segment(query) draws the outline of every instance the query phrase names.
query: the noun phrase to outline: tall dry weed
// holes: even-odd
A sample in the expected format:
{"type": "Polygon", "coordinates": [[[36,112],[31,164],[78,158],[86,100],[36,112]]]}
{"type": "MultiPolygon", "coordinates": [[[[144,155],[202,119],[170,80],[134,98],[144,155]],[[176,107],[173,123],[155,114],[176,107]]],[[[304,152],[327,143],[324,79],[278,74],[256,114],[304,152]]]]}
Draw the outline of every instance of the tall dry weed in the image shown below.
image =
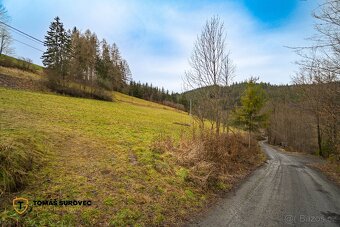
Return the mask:
{"type": "Polygon", "coordinates": [[[243,176],[252,169],[260,164],[263,159],[260,149],[255,140],[253,140],[251,148],[248,148],[248,143],[247,138],[240,134],[222,134],[218,135],[209,131],[207,131],[194,136],[182,136],[178,144],[175,145],[173,140],[169,138],[158,139],[153,145],[153,149],[162,153],[168,152],[175,156],[177,161],[180,165],[189,169],[188,181],[189,181],[198,185],[205,189],[213,189],[222,185],[230,185],[237,179],[243,176]]]}

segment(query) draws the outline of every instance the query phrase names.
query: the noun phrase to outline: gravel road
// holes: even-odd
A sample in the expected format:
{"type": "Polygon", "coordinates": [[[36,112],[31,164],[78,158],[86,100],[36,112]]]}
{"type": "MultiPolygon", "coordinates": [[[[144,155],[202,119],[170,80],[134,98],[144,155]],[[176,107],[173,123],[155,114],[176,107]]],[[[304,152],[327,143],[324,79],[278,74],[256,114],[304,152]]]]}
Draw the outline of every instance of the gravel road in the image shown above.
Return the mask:
{"type": "Polygon", "coordinates": [[[280,151],[273,147],[261,141],[260,145],[268,156],[268,160],[266,164],[257,170],[237,189],[219,202],[213,207],[195,221],[187,225],[189,226],[296,226],[340,226],[340,189],[317,171],[307,166],[305,164],[322,161],[318,158],[296,154],[290,154],[280,151]]]}

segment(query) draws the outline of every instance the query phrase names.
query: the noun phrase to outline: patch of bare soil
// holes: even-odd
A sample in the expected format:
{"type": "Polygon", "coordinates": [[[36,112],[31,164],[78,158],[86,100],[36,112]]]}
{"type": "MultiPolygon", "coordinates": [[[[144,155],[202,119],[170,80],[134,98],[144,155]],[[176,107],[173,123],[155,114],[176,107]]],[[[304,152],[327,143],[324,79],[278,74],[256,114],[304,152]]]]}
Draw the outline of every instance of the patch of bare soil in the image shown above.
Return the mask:
{"type": "Polygon", "coordinates": [[[25,78],[20,78],[2,74],[0,74],[0,87],[2,87],[14,89],[19,89],[37,91],[46,90],[45,85],[44,87],[41,81],[25,78]]]}

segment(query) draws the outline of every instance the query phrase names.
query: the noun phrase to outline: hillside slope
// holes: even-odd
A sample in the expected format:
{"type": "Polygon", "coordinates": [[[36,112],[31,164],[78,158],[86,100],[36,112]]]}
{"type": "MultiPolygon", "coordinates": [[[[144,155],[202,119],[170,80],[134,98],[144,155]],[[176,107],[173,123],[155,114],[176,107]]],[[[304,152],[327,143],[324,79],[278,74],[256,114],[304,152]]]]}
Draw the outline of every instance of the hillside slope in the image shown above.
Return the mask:
{"type": "Polygon", "coordinates": [[[177,139],[183,133],[187,132],[191,128],[176,123],[190,124],[191,120],[188,115],[160,105],[129,97],[116,93],[117,102],[107,102],[0,88],[0,137],[1,159],[7,161],[14,158],[18,162],[29,163],[29,171],[21,174],[14,171],[16,185],[12,183],[11,193],[2,185],[1,209],[6,209],[0,216],[3,223],[13,223],[17,221],[23,224],[56,225],[62,224],[71,225],[78,223],[85,225],[91,225],[95,223],[123,225],[129,224],[151,224],[155,225],[166,222],[175,223],[193,208],[199,206],[204,200],[203,193],[192,187],[184,181],[183,174],[185,170],[174,162],[170,156],[153,151],[149,145],[160,137],[171,136],[177,139]],[[11,209],[11,201],[14,196],[22,196],[31,200],[67,199],[90,200],[94,203],[89,207],[70,207],[36,206],[24,217],[20,217],[11,209]]]}
{"type": "MultiPolygon", "coordinates": [[[[0,225],[46,226],[75,225],[79,226],[110,225],[118,226],[135,225],[139,226],[172,225],[179,224],[209,203],[216,195],[215,190],[225,191],[230,189],[236,182],[244,177],[263,161],[263,157],[256,147],[250,151],[242,148],[248,147],[241,137],[235,137],[235,146],[224,146],[218,151],[230,154],[226,158],[214,160],[215,151],[210,145],[216,140],[208,135],[205,141],[192,138],[192,133],[196,131],[193,127],[193,119],[186,113],[170,107],[125,95],[117,92],[109,93],[115,102],[109,102],[56,95],[46,87],[44,73],[28,71],[0,66],[0,225]],[[91,200],[92,206],[68,206],[36,205],[36,201],[52,202],[56,200],[91,200]],[[209,169],[223,165],[215,160],[223,160],[224,165],[228,166],[228,172],[224,174],[223,181],[211,182],[209,190],[203,182],[208,182],[208,178],[215,179],[209,169]],[[24,215],[19,215],[13,210],[12,201],[14,197],[23,197],[29,199],[29,211],[24,215]]],[[[222,134],[217,140],[225,138],[222,134]]]]}

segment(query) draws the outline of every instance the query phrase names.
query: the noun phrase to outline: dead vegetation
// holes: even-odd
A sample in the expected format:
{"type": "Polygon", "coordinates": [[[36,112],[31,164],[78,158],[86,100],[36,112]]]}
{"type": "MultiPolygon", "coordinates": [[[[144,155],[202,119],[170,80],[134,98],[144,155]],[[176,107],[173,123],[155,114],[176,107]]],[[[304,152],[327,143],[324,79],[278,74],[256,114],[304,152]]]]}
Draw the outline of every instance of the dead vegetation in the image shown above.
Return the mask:
{"type": "Polygon", "coordinates": [[[334,159],[334,158],[330,158],[324,163],[318,163],[311,165],[314,167],[318,169],[325,174],[328,178],[329,179],[334,182],[339,186],[340,186],[340,162],[334,159]]]}
{"type": "Polygon", "coordinates": [[[1,69],[0,71],[0,87],[2,87],[14,89],[18,89],[34,91],[45,91],[48,89],[46,88],[45,88],[43,83],[37,80],[35,80],[31,78],[27,78],[21,77],[23,78],[18,77],[14,77],[10,75],[1,74],[1,69]]]}
{"type": "Polygon", "coordinates": [[[161,153],[170,152],[175,158],[176,162],[185,168],[189,170],[185,175],[185,180],[199,186],[205,190],[225,190],[230,189],[235,182],[248,174],[252,170],[260,165],[265,160],[264,156],[255,140],[252,140],[252,144],[251,148],[248,148],[248,140],[240,134],[222,134],[218,135],[209,131],[205,132],[195,136],[183,136],[177,144],[174,140],[168,137],[164,138],[159,138],[153,143],[152,148],[153,151],[161,153]]]}

